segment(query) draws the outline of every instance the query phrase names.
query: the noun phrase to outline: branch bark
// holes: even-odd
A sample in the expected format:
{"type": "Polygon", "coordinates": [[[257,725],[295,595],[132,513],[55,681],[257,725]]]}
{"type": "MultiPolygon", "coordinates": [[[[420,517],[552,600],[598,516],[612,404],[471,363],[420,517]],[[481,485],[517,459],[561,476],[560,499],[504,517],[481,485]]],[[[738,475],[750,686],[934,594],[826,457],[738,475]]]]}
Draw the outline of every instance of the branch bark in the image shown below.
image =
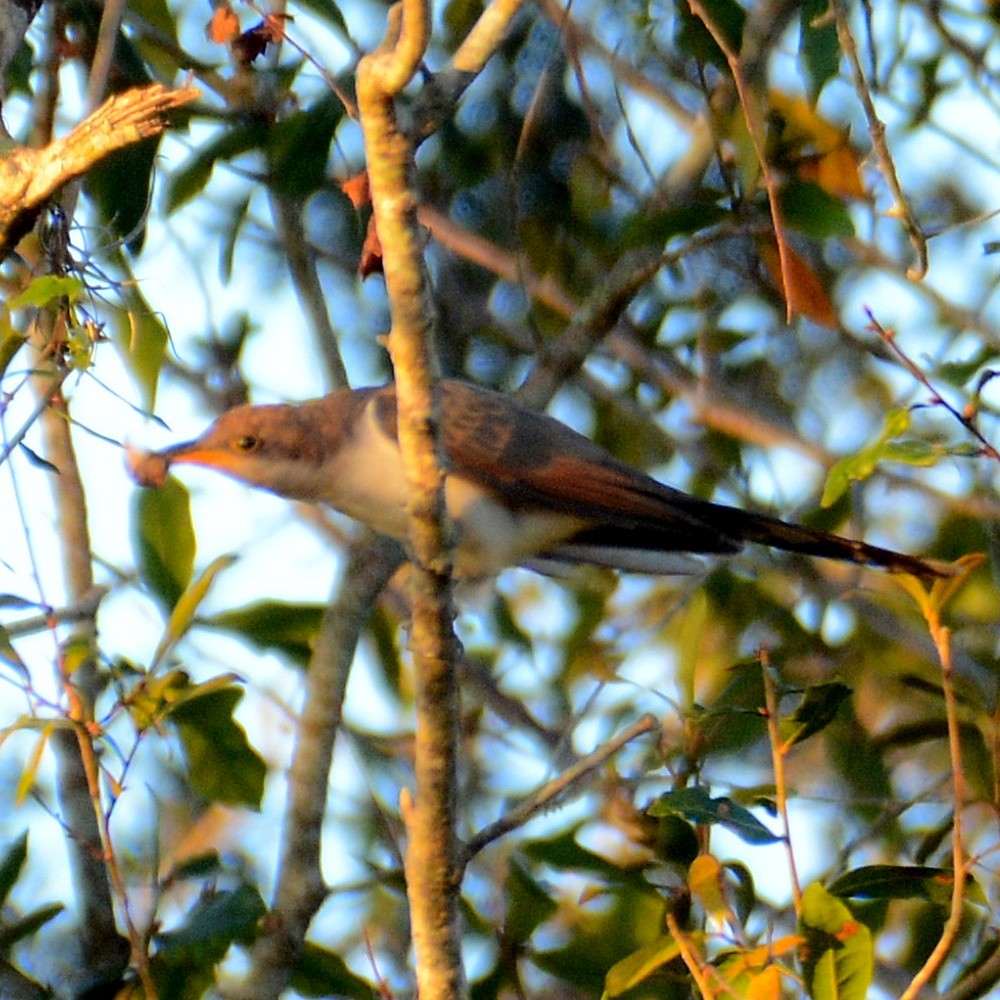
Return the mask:
{"type": "Polygon", "coordinates": [[[454,672],[457,653],[450,582],[450,534],[444,507],[444,477],[439,456],[440,403],[431,348],[431,321],[415,195],[413,144],[398,127],[393,100],[410,80],[422,61],[430,30],[430,11],[424,0],[407,0],[391,9],[383,46],[359,63],[357,89],[375,219],[384,257],[383,266],[392,315],[389,348],[395,371],[398,407],[398,436],[409,487],[412,622],[410,640],[416,672],[415,802],[404,792],[400,801],[408,835],[405,864],[419,995],[436,1000],[464,997],[466,989],[461,959],[458,908],[462,871],[456,834],[455,797],[458,730],[458,695],[454,672]]]}
{"type": "Polygon", "coordinates": [[[320,866],[321,837],[335,740],[340,727],[344,697],[356,646],[378,595],[403,557],[395,542],[368,533],[353,545],[344,583],[326,611],[308,669],[305,702],[299,721],[289,780],[281,858],[268,928],[255,945],[249,972],[239,986],[227,992],[228,1000],[276,1000],[288,986],[300,954],[310,922],[327,894],[320,866]]]}
{"type": "Polygon", "coordinates": [[[82,175],[113,152],[162,132],[166,125],[165,112],[194,100],[201,93],[193,87],[170,91],[157,83],[113,96],[67,135],[39,149],[17,148],[0,161],[0,259],[4,258],[31,226],[43,206],[62,185],[82,175]]]}

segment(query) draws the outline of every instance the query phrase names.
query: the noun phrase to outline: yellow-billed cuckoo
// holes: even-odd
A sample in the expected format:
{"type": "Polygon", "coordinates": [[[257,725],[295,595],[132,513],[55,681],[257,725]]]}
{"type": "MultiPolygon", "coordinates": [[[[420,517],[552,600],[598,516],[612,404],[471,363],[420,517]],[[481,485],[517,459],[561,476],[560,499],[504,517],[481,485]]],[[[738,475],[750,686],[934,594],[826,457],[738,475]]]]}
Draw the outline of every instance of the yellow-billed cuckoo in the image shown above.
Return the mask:
{"type": "MultiPolygon", "coordinates": [[[[455,572],[460,577],[481,577],[517,563],[548,571],[579,562],[645,573],[672,573],[692,569],[690,554],[735,554],[746,541],[804,554],[877,566],[926,578],[947,575],[946,569],[921,559],[766,516],[694,498],[618,461],[601,447],[551,417],[521,407],[504,395],[455,381],[442,382],[442,440],[446,475],[446,503],[457,529],[455,572]]],[[[290,499],[325,503],[385,534],[404,540],[407,532],[407,487],[396,436],[396,398],[393,386],[337,391],[328,396],[296,405],[239,406],[221,415],[200,438],[158,452],[130,455],[131,474],[143,486],[161,486],[171,465],[186,463],[209,467],[290,499]]]]}

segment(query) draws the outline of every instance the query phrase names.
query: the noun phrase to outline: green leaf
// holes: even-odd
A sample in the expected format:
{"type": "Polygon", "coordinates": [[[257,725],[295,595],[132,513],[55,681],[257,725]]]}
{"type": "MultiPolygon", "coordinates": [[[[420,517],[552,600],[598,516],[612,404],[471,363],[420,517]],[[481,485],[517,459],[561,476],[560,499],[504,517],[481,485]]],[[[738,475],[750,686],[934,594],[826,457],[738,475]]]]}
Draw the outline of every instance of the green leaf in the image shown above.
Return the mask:
{"type": "Polygon", "coordinates": [[[800,33],[799,54],[805,67],[811,104],[815,104],[824,85],[838,73],[840,61],[840,48],[835,21],[831,16],[830,0],[804,0],[800,15],[800,33]]]}
{"type": "Polygon", "coordinates": [[[355,1000],[376,1000],[381,995],[367,982],[350,971],[343,959],[335,953],[312,942],[306,941],[292,974],[290,986],[301,996],[320,998],[334,997],[355,1000]]]}
{"type": "MultiPolygon", "coordinates": [[[[602,998],[613,998],[619,996],[642,982],[664,965],[672,961],[680,956],[680,946],[672,936],[665,936],[652,943],[641,948],[616,963],[607,973],[602,998]]],[[[699,934],[691,937],[698,938],[699,934]]]]}
{"type": "Polygon", "coordinates": [[[673,814],[656,817],[655,839],[652,845],[656,857],[679,866],[689,865],[698,855],[700,848],[697,832],[690,822],[678,815],[673,814]]]}
{"type": "Polygon", "coordinates": [[[510,866],[504,888],[507,910],[504,922],[504,939],[514,944],[521,944],[527,941],[536,928],[555,914],[559,907],[540,883],[534,879],[521,864],[514,860],[510,866]]]}
{"type": "Polygon", "coordinates": [[[0,928],[0,954],[7,954],[16,943],[34,934],[42,927],[61,913],[66,907],[60,902],[39,907],[23,917],[3,924],[0,928]]]}
{"type": "Polygon", "coordinates": [[[303,668],[308,662],[312,652],[313,643],[320,627],[325,608],[318,604],[296,604],[278,601],[261,601],[243,607],[222,612],[199,620],[200,625],[237,633],[261,651],[274,650],[287,656],[303,668]]]}
{"type": "Polygon", "coordinates": [[[33,466],[46,472],[58,475],[59,471],[58,467],[53,463],[44,458],[21,441],[18,446],[20,452],[27,460],[33,466]]]}
{"type": "Polygon", "coordinates": [[[707,754],[738,754],[765,735],[766,721],[761,712],[765,699],[762,677],[759,663],[753,659],[730,666],[725,673],[726,684],[700,714],[691,712],[690,723],[699,733],[699,745],[704,747],[707,754]]]}
{"type": "Polygon", "coordinates": [[[66,907],[61,903],[50,903],[46,906],[41,906],[22,917],[15,920],[5,921],[0,928],[0,954],[6,955],[14,945],[42,929],[50,920],[54,920],[66,907]]]}
{"type": "Polygon", "coordinates": [[[820,239],[854,236],[854,224],[850,213],[845,203],[814,183],[805,181],[790,181],[782,188],[779,199],[784,223],[805,235],[820,239]]]}
{"type": "Polygon", "coordinates": [[[218,851],[211,849],[185,859],[171,868],[161,881],[164,886],[188,879],[203,879],[223,873],[224,867],[218,851]]]}
{"type": "Polygon", "coordinates": [[[40,724],[38,731],[39,735],[23,766],[15,787],[15,801],[20,806],[35,784],[35,780],[43,755],[53,731],[57,728],[54,720],[39,720],[40,724]]]}
{"type": "MultiPolygon", "coordinates": [[[[953,871],[947,869],[919,866],[870,865],[842,874],[828,888],[828,892],[837,897],[852,897],[870,899],[904,899],[919,898],[943,906],[950,904],[954,879],[953,871]]],[[[971,877],[966,877],[967,899],[979,903],[986,903],[986,896],[981,886],[971,877]]]]}
{"type": "Polygon", "coordinates": [[[703,589],[698,589],[692,595],[686,606],[673,617],[668,628],[669,635],[673,640],[677,662],[676,677],[681,694],[682,710],[686,712],[694,707],[698,667],[702,660],[702,647],[709,618],[709,608],[708,597],[703,589]]]}
{"type": "Polygon", "coordinates": [[[178,929],[157,935],[157,944],[163,952],[183,951],[193,959],[215,956],[217,961],[234,941],[252,938],[253,927],[267,911],[258,889],[249,885],[241,885],[237,889],[210,893],[200,899],[191,910],[185,923],[178,929]]]}
{"type": "Polygon", "coordinates": [[[871,933],[865,925],[855,918],[847,906],[816,882],[805,889],[802,900],[801,929],[806,939],[803,968],[806,985],[810,996],[814,998],[835,998],[839,1000],[865,1000],[872,981],[874,965],[871,933]]]}
{"type": "Polygon", "coordinates": [[[24,334],[12,328],[5,321],[0,328],[0,363],[0,379],[4,375],[11,362],[28,338],[24,334]]]}
{"type": "Polygon", "coordinates": [[[141,408],[147,413],[152,413],[155,405],[158,380],[166,354],[168,334],[164,323],[139,290],[128,264],[123,255],[118,255],[118,262],[127,276],[122,285],[122,307],[113,311],[110,324],[112,339],[119,355],[139,396],[141,408]]]}
{"type": "Polygon", "coordinates": [[[194,621],[195,615],[217,575],[235,562],[237,557],[233,555],[221,555],[213,561],[190,587],[186,588],[176,601],[164,632],[150,665],[150,671],[155,670],[175,644],[187,633],[194,621]]]}
{"type": "Polygon", "coordinates": [[[494,592],[489,609],[492,624],[501,640],[512,648],[516,648],[526,653],[530,653],[533,647],[532,638],[518,623],[512,611],[510,603],[500,592],[494,592]]]}
{"type": "Polygon", "coordinates": [[[851,700],[844,701],[836,717],[826,731],[825,741],[826,749],[838,777],[848,791],[846,799],[853,803],[850,811],[870,823],[880,816],[888,838],[903,836],[877,804],[891,798],[894,788],[886,763],[886,748],[884,742],[875,740],[857,718],[851,700]]]}
{"type": "Polygon", "coordinates": [[[995,362],[998,356],[996,350],[990,345],[979,345],[979,349],[964,361],[943,361],[934,368],[935,376],[946,381],[951,385],[957,387],[962,387],[985,367],[995,362]]]}
{"type": "Polygon", "coordinates": [[[189,495],[185,487],[174,477],[168,477],[161,490],[138,489],[133,496],[131,520],[133,535],[133,550],[139,576],[144,584],[167,611],[172,610],[190,582],[193,571],[196,544],[193,526],[191,521],[189,495]]]}
{"type": "Polygon", "coordinates": [[[218,136],[195,152],[186,164],[172,175],[166,187],[164,202],[164,213],[169,215],[195,198],[208,183],[216,163],[220,160],[229,160],[253,150],[262,149],[267,142],[268,130],[265,123],[255,118],[250,118],[245,121],[227,125],[218,136]]]}
{"type": "MultiPolygon", "coordinates": [[[[703,63],[713,63],[728,72],[728,63],[724,54],[701,18],[692,13],[687,4],[679,4],[676,9],[677,17],[677,29],[675,35],[675,43],[679,49],[703,63]]],[[[742,47],[742,37],[747,12],[734,0],[704,0],[703,6],[713,27],[722,35],[729,50],[738,55],[742,47]]]]}
{"type": "Polygon", "coordinates": [[[15,94],[20,93],[30,98],[32,96],[31,81],[32,74],[36,66],[36,61],[34,51],[27,39],[23,39],[13,57],[6,67],[6,77],[5,81],[6,97],[11,97],[15,94]]]}
{"type": "Polygon", "coordinates": [[[306,198],[324,185],[328,176],[329,147],[336,127],[343,115],[343,104],[335,94],[329,93],[305,111],[292,114],[272,128],[268,136],[267,146],[270,186],[279,194],[294,198],[306,198]]]}
{"type": "Polygon", "coordinates": [[[8,664],[16,669],[26,678],[30,675],[26,665],[14,647],[7,629],[0,625],[0,660],[8,664]]]}
{"type": "Polygon", "coordinates": [[[141,251],[145,236],[145,223],[152,185],[153,168],[160,140],[158,135],[132,144],[109,155],[98,162],[83,175],[83,188],[88,198],[97,208],[101,219],[114,235],[124,241],[129,253],[135,256],[141,251]]]}
{"type": "Polygon", "coordinates": [[[167,719],[176,729],[183,745],[192,787],[199,795],[211,801],[243,806],[259,810],[266,776],[266,764],[249,743],[244,728],[233,719],[233,711],[243,695],[241,688],[230,686],[187,698],[171,710],[167,719]]]}
{"type": "Polygon", "coordinates": [[[822,507],[829,507],[845,493],[852,481],[863,481],[871,475],[885,455],[890,441],[902,435],[910,426],[910,411],[906,408],[890,410],[887,414],[881,434],[877,440],[853,455],[844,457],[834,464],[828,475],[821,501],[822,507]]]}
{"type": "Polygon", "coordinates": [[[727,861],[723,867],[731,874],[730,890],[733,900],[734,908],[740,921],[745,924],[757,902],[754,877],[749,869],[744,864],[734,861],[727,861]],[[735,887],[731,883],[735,881],[735,887]]]}
{"type": "Polygon", "coordinates": [[[367,627],[367,633],[373,644],[373,652],[382,676],[391,691],[400,693],[402,669],[398,644],[399,630],[399,622],[387,612],[383,604],[379,603],[373,608],[367,627]]]}
{"type": "Polygon", "coordinates": [[[9,894],[21,873],[27,854],[28,835],[26,831],[9,847],[0,862],[0,904],[6,903],[9,894]]]}
{"type": "Polygon", "coordinates": [[[601,856],[583,847],[577,842],[575,832],[571,830],[561,835],[545,840],[531,841],[524,846],[524,854],[533,860],[547,864],[557,869],[567,869],[589,872],[610,879],[621,878],[621,869],[601,856]]]}
{"type": "Polygon", "coordinates": [[[712,798],[703,788],[691,787],[662,794],[646,811],[652,816],[680,815],[699,825],[720,825],[734,833],[747,843],[761,845],[778,842],[781,838],[774,834],[746,809],[728,797],[712,798]]]}
{"type": "Polygon", "coordinates": [[[946,454],[945,450],[926,441],[915,439],[909,439],[900,441],[890,442],[885,446],[882,458],[887,461],[919,467],[928,467],[935,464],[946,454]]]}
{"type": "Polygon", "coordinates": [[[831,723],[844,700],[850,697],[853,689],[840,683],[832,682],[808,687],[793,714],[780,720],[780,734],[786,750],[825,729],[831,723]]]}
{"type": "Polygon", "coordinates": [[[30,307],[40,308],[58,299],[65,298],[72,302],[79,298],[85,287],[82,279],[72,276],[42,275],[33,279],[24,291],[7,303],[7,309],[12,310],[30,307]]]}
{"type": "Polygon", "coordinates": [[[19,595],[8,593],[0,593],[0,608],[5,608],[19,610],[44,610],[47,606],[37,601],[30,600],[19,595]]]}
{"type": "Polygon", "coordinates": [[[730,213],[715,202],[703,198],[684,205],[670,208],[651,216],[643,215],[630,218],[623,229],[621,246],[626,249],[667,243],[673,237],[706,230],[726,218],[730,213]]]}
{"type": "MultiPolygon", "coordinates": [[[[238,239],[248,216],[250,204],[250,196],[241,199],[234,204],[225,208],[219,207],[223,216],[219,224],[220,257],[219,272],[223,282],[228,283],[232,277],[233,263],[238,239]]],[[[249,332],[249,318],[243,313],[243,324],[249,332]]]]}

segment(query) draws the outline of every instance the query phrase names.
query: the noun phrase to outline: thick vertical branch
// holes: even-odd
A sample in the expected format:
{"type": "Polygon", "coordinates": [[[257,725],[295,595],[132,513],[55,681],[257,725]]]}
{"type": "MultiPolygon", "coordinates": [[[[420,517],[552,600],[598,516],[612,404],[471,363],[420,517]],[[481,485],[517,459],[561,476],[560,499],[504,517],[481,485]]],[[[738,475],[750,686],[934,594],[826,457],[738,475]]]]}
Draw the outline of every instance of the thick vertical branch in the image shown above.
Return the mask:
{"type": "Polygon", "coordinates": [[[310,922],[327,894],[320,867],[320,846],[335,739],[340,727],[344,697],[356,646],[378,595],[401,559],[397,544],[384,538],[367,535],[353,547],[345,580],[338,597],[328,605],[309,665],[304,706],[299,720],[295,747],[289,775],[288,804],[285,817],[280,864],[268,927],[255,946],[250,970],[239,986],[225,993],[230,1000],[276,1000],[288,986],[301,951],[310,922]]]}
{"type": "Polygon", "coordinates": [[[417,222],[412,146],[397,126],[392,98],[409,82],[422,59],[430,28],[429,8],[423,0],[406,0],[391,10],[386,38],[380,50],[360,61],[357,89],[376,224],[384,256],[384,271],[393,319],[389,343],[396,376],[398,407],[398,435],[410,490],[410,554],[414,565],[411,583],[413,616],[410,640],[417,674],[417,717],[415,750],[416,800],[402,799],[408,835],[405,864],[420,996],[439,1000],[465,995],[458,922],[461,870],[455,826],[455,802],[458,702],[455,674],[457,645],[453,630],[448,534],[444,508],[443,476],[437,445],[440,410],[430,346],[430,320],[420,233],[417,222]]]}
{"type": "MultiPolygon", "coordinates": [[[[70,711],[77,727],[55,733],[53,743],[58,769],[57,788],[62,819],[68,832],[69,852],[78,904],[78,927],[81,957],[81,980],[110,978],[122,971],[128,959],[129,947],[118,932],[101,828],[99,791],[94,787],[94,775],[85,762],[95,756],[88,725],[93,720],[98,684],[96,661],[92,655],[71,674],[60,678],[71,702],[70,711]]],[[[40,418],[47,460],[59,470],[53,485],[66,591],[70,603],[78,603],[94,590],[85,497],[70,433],[70,425],[61,388],[51,388],[62,380],[54,363],[48,372],[43,364],[35,382],[37,393],[47,396],[49,404],[40,418]]],[[[92,613],[75,624],[73,641],[92,650],[96,645],[96,622],[92,613]]],[[[36,324],[36,339],[40,336],[41,325],[36,324]]]]}

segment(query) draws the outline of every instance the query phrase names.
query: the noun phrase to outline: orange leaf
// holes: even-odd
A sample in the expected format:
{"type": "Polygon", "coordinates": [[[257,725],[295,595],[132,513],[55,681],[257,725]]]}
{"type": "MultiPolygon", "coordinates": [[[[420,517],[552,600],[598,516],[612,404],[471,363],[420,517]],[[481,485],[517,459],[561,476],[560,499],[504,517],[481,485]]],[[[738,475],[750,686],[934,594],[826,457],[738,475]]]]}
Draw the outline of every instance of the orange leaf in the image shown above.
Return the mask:
{"type": "Polygon", "coordinates": [[[355,209],[359,209],[370,204],[371,199],[368,172],[364,170],[341,182],[341,189],[348,198],[355,209]]]}
{"type": "Polygon", "coordinates": [[[781,972],[777,966],[771,965],[766,968],[758,975],[753,977],[746,987],[745,1000],[781,1000],[782,994],[782,985],[781,972]]]}
{"type": "Polygon", "coordinates": [[[835,307],[812,267],[786,244],[785,248],[786,262],[792,286],[786,292],[777,245],[772,238],[758,242],[761,257],[775,286],[785,299],[791,315],[801,315],[820,325],[832,328],[838,327],[838,315],[835,307]]]}
{"type": "Polygon", "coordinates": [[[359,273],[363,279],[374,273],[379,273],[383,270],[381,246],[376,226],[374,214],[370,219],[359,262],[359,273]]]}
{"type": "Polygon", "coordinates": [[[238,17],[228,3],[222,3],[215,8],[211,20],[206,26],[206,37],[215,44],[225,44],[240,34],[240,26],[238,17]]]}
{"type": "Polygon", "coordinates": [[[867,195],[860,172],[860,155],[848,145],[842,145],[820,154],[802,157],[796,169],[796,173],[801,180],[813,182],[833,196],[843,198],[865,199],[867,195]]]}

